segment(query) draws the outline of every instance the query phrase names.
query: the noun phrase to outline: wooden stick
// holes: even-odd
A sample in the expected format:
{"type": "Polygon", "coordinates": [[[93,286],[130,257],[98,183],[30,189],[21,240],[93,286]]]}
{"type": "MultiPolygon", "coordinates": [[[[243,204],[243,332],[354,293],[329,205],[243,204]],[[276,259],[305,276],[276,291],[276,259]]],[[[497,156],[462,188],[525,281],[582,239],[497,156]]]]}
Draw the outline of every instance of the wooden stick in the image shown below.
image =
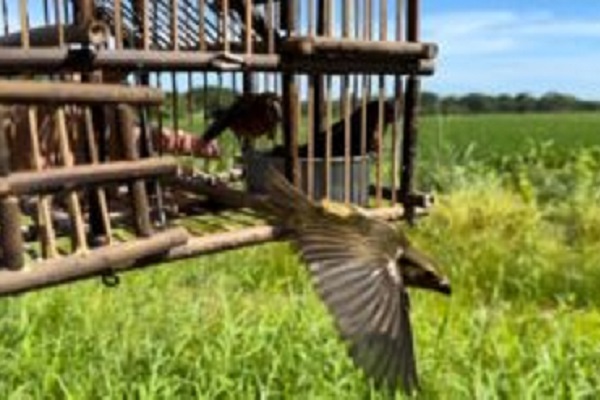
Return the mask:
{"type": "MultiPolygon", "coordinates": [[[[20,227],[21,215],[17,198],[13,196],[8,197],[0,200],[0,264],[6,268],[12,270],[16,270],[22,268],[24,264],[23,245],[23,240],[20,227]]],[[[7,134],[3,119],[6,115],[0,108],[0,177],[7,177],[10,173],[10,155],[8,145],[7,134]]]]}
{"type": "Polygon", "coordinates": [[[0,272],[0,296],[16,295],[35,290],[51,287],[100,275],[110,270],[115,271],[123,271],[141,267],[151,265],[150,257],[162,257],[172,248],[184,245],[188,239],[188,232],[183,228],[176,228],[158,233],[149,238],[141,239],[98,249],[85,254],[74,255],[57,260],[47,261],[34,266],[29,270],[21,272],[0,272]]]}
{"type": "MultiPolygon", "coordinates": [[[[68,194],[67,203],[72,224],[74,228],[72,239],[74,252],[86,252],[88,249],[86,240],[85,227],[81,211],[79,199],[76,192],[73,191],[68,194]]],[[[62,161],[62,165],[69,168],[75,166],[74,157],[69,144],[69,139],[67,135],[65,112],[63,108],[59,107],[56,111],[56,128],[62,161]]]]}
{"type": "MultiPolygon", "coordinates": [[[[132,206],[135,218],[135,229],[138,236],[149,237],[153,232],[150,217],[150,210],[145,182],[141,180],[137,180],[129,184],[129,190],[131,194],[132,206]]],[[[126,160],[133,161],[139,160],[138,141],[133,132],[134,123],[134,117],[132,109],[128,106],[124,105],[120,105],[117,110],[118,114],[120,136],[126,160]]]]}
{"type": "Polygon", "coordinates": [[[175,174],[177,169],[177,160],[167,157],[163,157],[159,159],[147,159],[135,161],[121,161],[95,165],[78,165],[71,167],[60,167],[42,171],[40,170],[14,173],[8,177],[0,179],[0,197],[12,194],[31,194],[57,192],[74,189],[85,185],[98,184],[103,184],[111,182],[123,182],[163,175],[175,174]]]}
{"type": "Polygon", "coordinates": [[[112,84],[101,84],[70,82],[37,81],[17,80],[0,80],[0,103],[23,104],[54,104],[77,103],[99,104],[112,103],[143,104],[159,104],[163,101],[164,95],[160,90],[141,87],[132,88],[124,85],[112,84]]]}
{"type": "MultiPolygon", "coordinates": [[[[45,258],[53,258],[57,256],[56,240],[51,218],[51,198],[46,195],[38,196],[38,211],[37,220],[39,228],[41,231],[41,239],[42,251],[45,258]]],[[[42,169],[42,161],[40,149],[38,127],[37,111],[35,107],[28,107],[29,139],[31,146],[31,161],[34,172],[26,172],[23,174],[29,174],[34,176],[43,174],[42,169]]],[[[13,179],[15,174],[3,179],[9,182],[13,179]]],[[[12,186],[8,182],[8,187],[12,186]]]]}
{"type": "MultiPolygon", "coordinates": [[[[25,72],[51,73],[59,69],[63,71],[76,71],[82,68],[119,69],[125,71],[144,71],[148,72],[163,71],[222,71],[223,67],[215,60],[223,54],[218,51],[196,52],[190,51],[168,52],[157,50],[102,50],[87,58],[79,56],[68,49],[48,48],[38,48],[26,50],[10,48],[0,48],[0,73],[21,73],[25,72]]],[[[331,74],[354,73],[383,74],[406,74],[431,75],[435,69],[435,61],[428,59],[421,60],[406,58],[392,62],[387,58],[380,59],[359,55],[351,57],[323,54],[312,56],[300,56],[292,54],[260,54],[254,53],[250,56],[243,54],[235,54],[241,62],[239,68],[248,71],[305,73],[327,73],[331,74]]],[[[112,97],[106,101],[119,102],[112,97]]],[[[141,88],[129,88],[129,90],[141,90],[141,88]]],[[[124,97],[122,102],[131,102],[124,97]]],[[[85,101],[93,101],[87,96],[85,101]]],[[[93,91],[92,87],[84,91],[93,91]]],[[[104,101],[98,98],[98,102],[104,101]]]]}
{"type": "Polygon", "coordinates": [[[33,29],[13,33],[7,36],[0,37],[0,46],[13,47],[21,47],[25,49],[32,47],[49,47],[60,46],[66,43],[88,43],[98,45],[106,42],[109,36],[109,28],[105,23],[98,21],[94,21],[87,25],[50,25],[32,28],[33,29]]]}
{"type": "Polygon", "coordinates": [[[267,225],[242,229],[237,231],[213,234],[202,237],[190,239],[186,245],[174,248],[167,254],[167,259],[172,260],[184,259],[219,252],[267,242],[281,238],[284,232],[283,228],[267,225]]]}

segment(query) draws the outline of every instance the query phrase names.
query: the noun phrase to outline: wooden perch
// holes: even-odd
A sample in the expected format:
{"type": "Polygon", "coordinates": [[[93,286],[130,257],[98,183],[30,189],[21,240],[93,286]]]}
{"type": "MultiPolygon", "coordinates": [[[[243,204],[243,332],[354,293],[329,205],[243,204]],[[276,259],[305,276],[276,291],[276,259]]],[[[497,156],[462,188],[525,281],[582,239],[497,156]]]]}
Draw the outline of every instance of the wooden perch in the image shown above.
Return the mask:
{"type": "MultiPolygon", "coordinates": [[[[167,182],[181,189],[197,194],[206,195],[214,201],[232,208],[248,208],[260,211],[259,205],[262,196],[258,195],[253,195],[243,191],[229,188],[223,185],[215,186],[211,185],[191,179],[185,179],[178,176],[173,178],[168,178],[167,182]]],[[[405,209],[401,206],[395,206],[393,207],[386,207],[374,209],[364,209],[364,212],[371,217],[390,221],[402,219],[405,215],[405,209]]],[[[418,215],[425,215],[428,211],[424,209],[417,209],[418,215]]]]}
{"type": "Polygon", "coordinates": [[[0,197],[15,194],[21,195],[28,194],[36,194],[72,190],[83,185],[94,184],[100,184],[112,182],[121,182],[177,173],[177,160],[167,157],[133,161],[122,161],[96,165],[79,165],[71,167],[60,167],[42,171],[19,172],[0,179],[0,197]]]}
{"type": "Polygon", "coordinates": [[[164,232],[156,233],[151,237],[97,249],[86,254],[82,254],[41,262],[26,270],[18,272],[0,271],[0,296],[16,295],[31,291],[63,284],[96,276],[109,271],[123,271],[150,265],[149,258],[162,256],[175,247],[184,245],[187,241],[189,236],[185,228],[175,228],[164,232]]]}
{"type": "Polygon", "coordinates": [[[284,234],[284,228],[267,225],[242,229],[232,232],[218,233],[196,238],[191,238],[185,245],[171,249],[166,259],[175,260],[189,258],[213,253],[221,251],[236,249],[252,245],[264,243],[282,238],[284,234]]]}
{"type": "Polygon", "coordinates": [[[0,80],[0,103],[33,105],[34,104],[104,104],[108,103],[119,104],[159,105],[165,97],[161,90],[144,87],[132,87],[116,84],[96,84],[72,82],[62,82],[15,80],[0,80]]]}
{"type": "MultiPolygon", "coordinates": [[[[66,49],[36,49],[20,50],[9,48],[0,48],[0,73],[53,73],[57,71],[77,71],[82,68],[117,69],[124,71],[223,71],[223,64],[216,61],[224,53],[218,52],[141,50],[102,50],[88,57],[81,57],[77,52],[66,49]]],[[[347,73],[391,74],[399,75],[404,74],[432,75],[436,64],[430,59],[419,60],[409,58],[400,62],[392,62],[375,58],[355,57],[350,63],[346,57],[342,62],[337,62],[329,56],[318,55],[306,56],[281,56],[277,54],[233,54],[237,62],[224,63],[234,70],[269,72],[287,71],[293,73],[328,73],[332,74],[347,73]]],[[[85,101],[93,101],[88,96],[85,101]]]]}
{"type": "Polygon", "coordinates": [[[404,58],[415,58],[432,59],[436,57],[438,52],[438,46],[433,43],[422,43],[390,41],[383,41],[361,40],[342,38],[312,37],[294,37],[286,40],[281,46],[282,54],[289,54],[293,56],[305,56],[320,55],[331,58],[369,58],[373,57],[381,59],[385,59],[391,62],[404,58]]]}
{"type": "MultiPolygon", "coordinates": [[[[85,25],[65,25],[61,26],[55,25],[50,25],[32,28],[28,31],[29,41],[29,45],[33,47],[48,47],[61,45],[61,28],[64,35],[64,43],[87,43],[95,45],[105,44],[109,36],[109,29],[108,25],[101,21],[93,21],[85,25]]],[[[0,46],[11,47],[20,47],[22,44],[22,32],[16,32],[5,36],[0,37],[0,46]]]]}

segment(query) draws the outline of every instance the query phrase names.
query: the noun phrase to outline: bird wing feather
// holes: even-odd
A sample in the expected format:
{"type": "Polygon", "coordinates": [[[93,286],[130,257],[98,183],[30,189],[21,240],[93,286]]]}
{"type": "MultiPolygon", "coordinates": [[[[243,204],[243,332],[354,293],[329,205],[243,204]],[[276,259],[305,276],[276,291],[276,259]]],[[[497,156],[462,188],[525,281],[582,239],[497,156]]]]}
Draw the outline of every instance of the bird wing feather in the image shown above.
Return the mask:
{"type": "Polygon", "coordinates": [[[355,363],[378,383],[395,387],[399,377],[405,391],[410,392],[418,386],[409,311],[408,296],[396,263],[406,244],[391,226],[358,213],[329,212],[326,203],[318,205],[308,199],[273,168],[268,168],[266,175],[266,187],[270,198],[265,201],[264,208],[280,218],[292,231],[291,239],[296,246],[301,258],[308,266],[317,292],[334,318],[337,327],[342,337],[350,342],[350,353],[355,363]]]}
{"type": "Polygon", "coordinates": [[[410,322],[408,298],[396,265],[396,252],[381,243],[385,241],[371,233],[362,232],[344,220],[334,224],[324,218],[314,220],[297,230],[294,241],[304,262],[308,265],[317,291],[335,320],[342,337],[351,343],[350,353],[356,364],[377,382],[395,386],[399,377],[405,389],[411,390],[417,386],[416,366],[410,322]]]}

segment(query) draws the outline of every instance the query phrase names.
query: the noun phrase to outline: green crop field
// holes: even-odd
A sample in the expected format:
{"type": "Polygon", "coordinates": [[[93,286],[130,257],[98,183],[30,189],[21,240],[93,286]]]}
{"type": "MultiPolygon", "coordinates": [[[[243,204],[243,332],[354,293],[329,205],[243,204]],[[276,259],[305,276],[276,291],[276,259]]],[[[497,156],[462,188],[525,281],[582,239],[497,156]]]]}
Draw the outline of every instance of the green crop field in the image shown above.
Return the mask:
{"type": "MultiPolygon", "coordinates": [[[[423,122],[419,176],[422,186],[435,190],[439,198],[431,214],[408,232],[411,237],[438,260],[452,280],[454,292],[450,299],[428,293],[412,292],[412,313],[423,399],[476,399],[600,398],[600,173],[600,115],[584,114],[425,117],[423,122]]],[[[190,398],[223,399],[285,398],[302,399],[383,399],[353,367],[327,313],[313,291],[306,270],[284,242],[205,257],[124,275],[119,289],[106,289],[97,280],[0,301],[0,399],[186,399],[190,398]]]]}

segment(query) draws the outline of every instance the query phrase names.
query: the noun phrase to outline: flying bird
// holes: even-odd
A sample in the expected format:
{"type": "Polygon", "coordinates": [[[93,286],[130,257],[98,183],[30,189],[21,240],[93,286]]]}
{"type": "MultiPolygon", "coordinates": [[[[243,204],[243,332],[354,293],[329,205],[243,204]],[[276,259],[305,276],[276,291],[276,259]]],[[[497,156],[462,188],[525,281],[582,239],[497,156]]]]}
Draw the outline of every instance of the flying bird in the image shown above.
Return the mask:
{"type": "Polygon", "coordinates": [[[276,129],[282,118],[282,103],[280,98],[276,93],[268,92],[256,94],[254,93],[246,93],[237,97],[235,101],[227,108],[223,110],[219,110],[215,113],[216,119],[203,134],[202,139],[205,143],[209,143],[223,133],[226,129],[230,129],[242,144],[243,148],[252,147],[256,139],[266,134],[271,140],[275,140],[276,129]]]}
{"type": "Polygon", "coordinates": [[[306,197],[270,166],[266,172],[266,194],[259,203],[258,209],[282,224],[309,270],[316,290],[332,315],[340,335],[349,345],[349,353],[354,362],[358,366],[379,385],[395,388],[400,384],[406,393],[411,393],[419,387],[409,310],[409,300],[407,288],[419,288],[450,295],[451,287],[447,278],[440,273],[436,264],[431,258],[413,246],[406,235],[385,222],[371,218],[360,208],[327,201],[316,203],[306,197]]]}

